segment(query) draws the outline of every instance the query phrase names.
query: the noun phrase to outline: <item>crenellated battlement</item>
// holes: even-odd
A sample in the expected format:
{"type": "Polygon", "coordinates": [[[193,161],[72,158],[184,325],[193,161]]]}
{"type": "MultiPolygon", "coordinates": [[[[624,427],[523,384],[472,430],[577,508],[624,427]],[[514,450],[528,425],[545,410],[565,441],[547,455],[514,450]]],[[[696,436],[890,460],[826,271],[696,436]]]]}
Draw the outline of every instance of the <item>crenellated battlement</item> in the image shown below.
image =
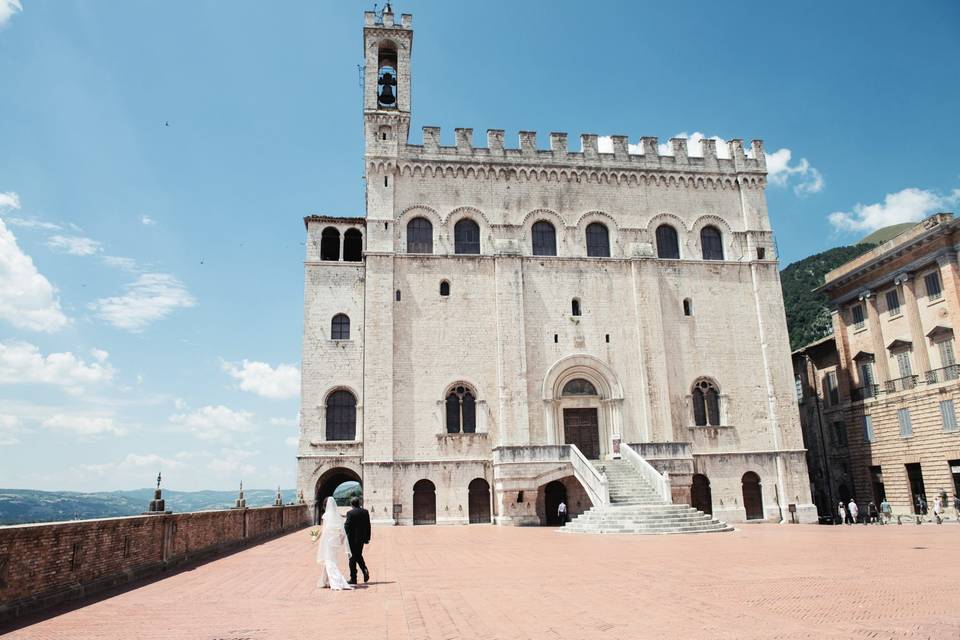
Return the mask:
{"type": "MultiPolygon", "coordinates": [[[[455,145],[441,145],[441,131],[439,127],[423,126],[422,144],[405,144],[400,147],[400,160],[406,160],[492,162],[518,164],[542,164],[571,166],[626,167],[632,168],[727,173],[766,173],[764,148],[762,140],[752,140],[749,152],[745,152],[742,139],[734,139],[726,142],[726,148],[718,149],[715,139],[701,139],[698,149],[689,149],[687,138],[674,138],[670,140],[669,152],[664,153],[657,137],[642,137],[638,146],[629,144],[627,135],[608,135],[609,143],[601,151],[601,137],[596,134],[580,134],[581,151],[569,151],[567,133],[553,132],[549,134],[549,148],[539,148],[536,132],[520,131],[517,148],[511,148],[504,145],[504,130],[487,129],[487,147],[473,146],[473,128],[455,128],[455,145]]],[[[378,156],[376,146],[368,148],[368,156],[378,156]]]]}

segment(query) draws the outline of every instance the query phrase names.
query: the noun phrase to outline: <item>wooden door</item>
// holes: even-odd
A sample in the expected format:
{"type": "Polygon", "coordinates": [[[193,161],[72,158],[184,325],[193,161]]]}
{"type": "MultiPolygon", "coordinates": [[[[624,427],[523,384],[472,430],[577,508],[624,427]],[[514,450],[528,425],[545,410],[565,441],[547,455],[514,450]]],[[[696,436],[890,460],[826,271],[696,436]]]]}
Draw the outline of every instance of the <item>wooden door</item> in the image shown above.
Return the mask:
{"type": "Polygon", "coordinates": [[[762,487],[759,476],[753,472],[747,472],[742,479],[742,485],[743,503],[745,510],[747,520],[760,519],[764,519],[764,513],[762,495],[762,487]]]}
{"type": "Polygon", "coordinates": [[[575,444],[587,459],[596,460],[600,458],[599,430],[597,409],[592,408],[584,409],[564,409],[563,413],[565,444],[575,444]]]}
{"type": "Polygon", "coordinates": [[[470,482],[468,489],[468,501],[469,523],[490,523],[491,519],[490,498],[489,485],[483,478],[477,478],[470,482]]]}
{"type": "Polygon", "coordinates": [[[432,482],[428,480],[420,480],[414,485],[413,508],[414,512],[413,517],[415,525],[436,524],[436,503],[435,488],[432,482]]]}
{"type": "Polygon", "coordinates": [[[691,491],[692,506],[706,514],[712,514],[712,494],[709,480],[705,475],[699,474],[694,474],[691,491]]]}

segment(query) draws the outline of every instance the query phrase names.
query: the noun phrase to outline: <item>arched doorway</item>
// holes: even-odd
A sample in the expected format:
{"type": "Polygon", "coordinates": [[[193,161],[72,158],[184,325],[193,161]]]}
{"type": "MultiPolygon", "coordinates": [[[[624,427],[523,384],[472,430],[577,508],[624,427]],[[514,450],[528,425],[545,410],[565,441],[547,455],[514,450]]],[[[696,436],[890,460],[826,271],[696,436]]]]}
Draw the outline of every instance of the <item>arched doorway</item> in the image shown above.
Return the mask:
{"type": "Polygon", "coordinates": [[[343,468],[333,468],[321,475],[316,484],[314,512],[314,522],[319,524],[325,502],[328,497],[333,496],[341,506],[345,506],[354,495],[362,496],[362,482],[360,476],[351,469],[343,468]]]}
{"type": "Polygon", "coordinates": [[[545,520],[545,524],[549,526],[557,526],[563,524],[562,520],[558,515],[558,507],[561,502],[567,503],[567,492],[566,487],[563,482],[556,480],[547,484],[544,489],[545,520]]]}
{"type": "Polygon", "coordinates": [[[701,474],[694,474],[691,490],[692,506],[706,514],[712,515],[712,496],[709,478],[705,475],[701,474]]]}
{"type": "Polygon", "coordinates": [[[490,497],[489,484],[484,478],[476,478],[469,483],[468,490],[468,505],[469,523],[491,523],[491,518],[490,497]]]}
{"type": "Polygon", "coordinates": [[[419,525],[436,524],[436,504],[435,485],[429,480],[423,479],[415,483],[413,489],[413,525],[419,525]]]}
{"type": "Polygon", "coordinates": [[[743,502],[747,520],[764,519],[764,514],[762,494],[762,488],[760,477],[752,471],[749,471],[742,476],[742,486],[743,502]]]}

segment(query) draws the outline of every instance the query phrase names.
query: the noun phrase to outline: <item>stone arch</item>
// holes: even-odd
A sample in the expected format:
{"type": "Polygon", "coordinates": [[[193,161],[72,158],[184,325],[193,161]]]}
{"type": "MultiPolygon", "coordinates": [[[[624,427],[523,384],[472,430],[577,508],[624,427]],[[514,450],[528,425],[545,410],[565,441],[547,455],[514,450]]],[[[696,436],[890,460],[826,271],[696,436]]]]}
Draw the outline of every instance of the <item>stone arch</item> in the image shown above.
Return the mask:
{"type": "Polygon", "coordinates": [[[470,524],[491,522],[491,499],[490,486],[486,479],[478,477],[472,480],[468,486],[468,521],[470,524]]]}
{"type": "Polygon", "coordinates": [[[544,421],[548,444],[576,444],[583,454],[591,458],[602,457],[609,453],[613,436],[621,434],[623,390],[618,378],[609,366],[593,356],[578,354],[562,358],[551,366],[544,378],[542,389],[544,421]],[[597,395],[563,395],[563,388],[569,382],[576,379],[584,379],[593,386],[597,395]]]}
{"type": "Polygon", "coordinates": [[[436,524],[436,489],[434,483],[428,479],[420,479],[413,486],[413,525],[432,524],[436,524]]]}
{"type": "Polygon", "coordinates": [[[353,481],[361,484],[361,490],[363,485],[360,464],[347,460],[338,460],[335,466],[325,468],[319,467],[311,476],[309,486],[313,487],[313,494],[314,522],[318,523],[322,514],[323,502],[332,495],[335,489],[345,482],[353,481]]]}
{"type": "Polygon", "coordinates": [[[704,214],[695,219],[690,229],[689,240],[693,254],[698,259],[702,259],[703,249],[701,242],[701,232],[705,227],[712,226],[719,230],[723,249],[724,261],[733,260],[735,255],[743,253],[736,251],[738,245],[737,236],[731,228],[727,221],[720,217],[712,214],[704,214]]]}
{"type": "Polygon", "coordinates": [[[611,368],[604,362],[590,355],[579,354],[564,357],[553,364],[548,370],[542,385],[542,398],[546,401],[554,400],[560,397],[563,386],[573,378],[584,378],[591,382],[598,391],[601,399],[623,400],[623,390],[618,378],[611,368]]]}

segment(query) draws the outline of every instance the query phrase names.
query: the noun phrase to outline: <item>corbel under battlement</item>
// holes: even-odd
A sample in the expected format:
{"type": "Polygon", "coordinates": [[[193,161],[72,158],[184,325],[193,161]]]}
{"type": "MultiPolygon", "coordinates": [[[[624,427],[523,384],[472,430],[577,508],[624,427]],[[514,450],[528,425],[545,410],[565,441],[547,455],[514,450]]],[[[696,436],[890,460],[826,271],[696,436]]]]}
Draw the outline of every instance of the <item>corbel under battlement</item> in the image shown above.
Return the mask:
{"type": "Polygon", "coordinates": [[[657,137],[642,137],[637,145],[629,144],[627,136],[617,135],[602,137],[595,134],[580,134],[581,151],[571,152],[568,147],[568,134],[555,132],[549,135],[549,149],[538,148],[536,132],[520,131],[518,148],[509,148],[504,145],[504,130],[493,129],[487,130],[487,147],[473,146],[473,128],[455,128],[455,145],[446,147],[440,143],[440,127],[425,126],[423,130],[423,140],[421,145],[407,144],[401,147],[400,160],[430,160],[564,165],[581,167],[585,165],[652,169],[734,173],[739,172],[766,173],[764,148],[762,140],[752,140],[749,152],[745,152],[742,139],[728,140],[720,158],[716,139],[701,139],[698,149],[688,149],[688,139],[674,138],[670,140],[669,152],[663,153],[657,137]]]}

